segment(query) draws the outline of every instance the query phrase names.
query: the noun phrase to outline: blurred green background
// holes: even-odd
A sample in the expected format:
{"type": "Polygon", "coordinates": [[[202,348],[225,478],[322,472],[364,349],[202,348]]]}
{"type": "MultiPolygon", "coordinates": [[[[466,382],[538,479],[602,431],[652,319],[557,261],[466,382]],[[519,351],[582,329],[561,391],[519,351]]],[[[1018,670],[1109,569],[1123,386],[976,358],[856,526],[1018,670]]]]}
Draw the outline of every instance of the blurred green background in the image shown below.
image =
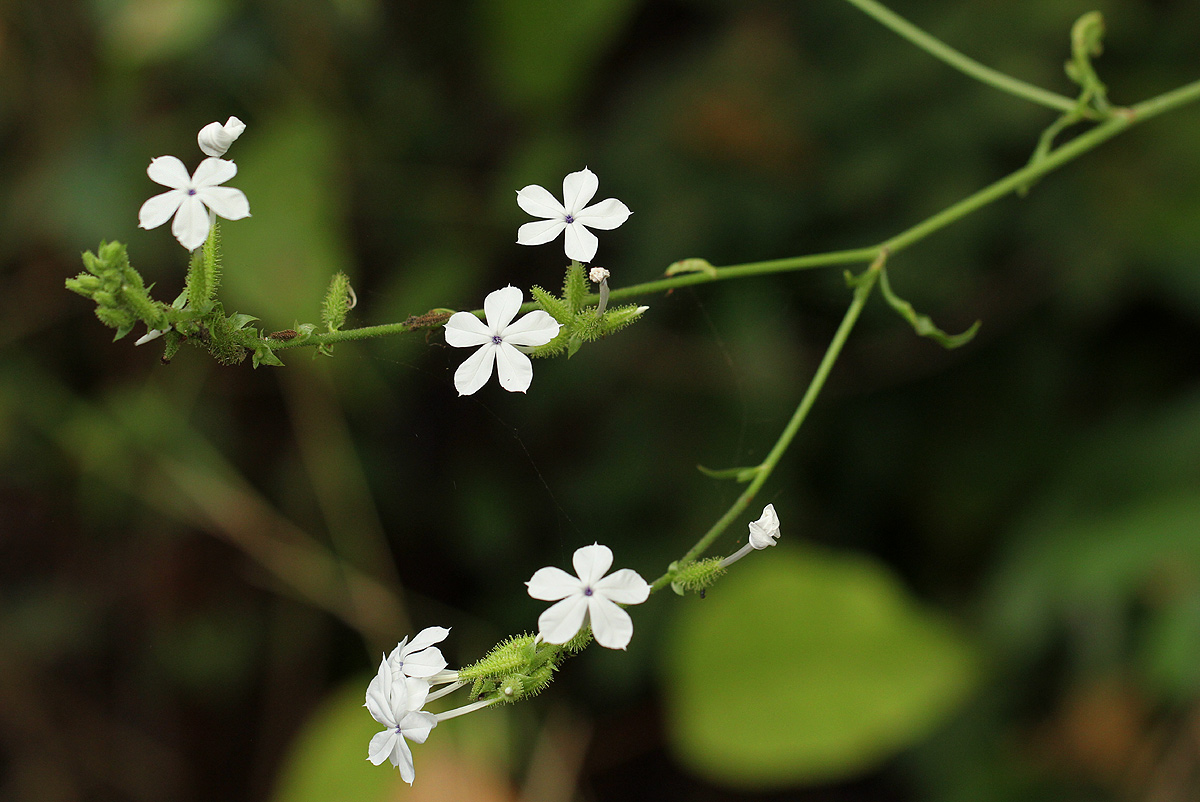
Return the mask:
{"type": "MultiPolygon", "coordinates": [[[[221,368],[189,348],[164,368],[155,347],[118,341],[62,283],[101,239],[120,239],[161,300],[179,292],[186,258],[167,230],[137,230],[137,206],[160,189],[144,175],[150,157],[173,153],[195,167],[197,129],[234,113],[250,126],[231,151],[254,216],[225,226],[225,308],[259,316],[269,331],[313,320],[330,273],[347,270],[360,297],[351,325],[398,321],[436,306],[472,308],[503,284],[558,286],[564,261],[559,246],[517,247],[515,189],[589,166],[636,214],[600,242],[615,287],[655,278],[673,260],[695,256],[726,264],[873,244],[1022,165],[1053,114],[970,81],[895,37],[843,1],[487,0],[463,3],[289,0],[10,0],[0,6],[0,795],[1,800],[743,800],[991,802],[1042,800],[1196,800],[1200,789],[1200,108],[1187,108],[1133,130],[1041,182],[1025,200],[1005,199],[893,260],[893,288],[952,332],[985,321],[972,345],[945,353],[873,301],[813,415],[763,494],[784,520],[781,545],[748,558],[704,599],[657,595],[639,609],[628,654],[588,650],[538,700],[445,723],[416,751],[415,789],[364,760],[374,725],[360,703],[379,652],[428,624],[454,627],[444,648],[453,666],[473,661],[502,636],[533,627],[540,609],[521,585],[541,565],[567,565],[574,548],[601,540],[623,565],[654,578],[715,520],[739,490],[695,471],[757,462],[786,422],[849,298],[837,270],[742,280],[649,298],[646,321],[567,360],[540,362],[528,397],[486,389],[460,401],[450,379],[464,353],[445,348],[439,333],[338,347],[333,360],[287,350],[284,369],[221,368]]],[[[904,0],[893,8],[985,63],[1069,95],[1062,67],[1072,20],[1099,7],[1110,27],[1099,69],[1115,103],[1133,103],[1197,78],[1200,17],[1185,0],[904,0]]],[[[746,536],[743,520],[719,544],[728,553],[746,536]]]]}

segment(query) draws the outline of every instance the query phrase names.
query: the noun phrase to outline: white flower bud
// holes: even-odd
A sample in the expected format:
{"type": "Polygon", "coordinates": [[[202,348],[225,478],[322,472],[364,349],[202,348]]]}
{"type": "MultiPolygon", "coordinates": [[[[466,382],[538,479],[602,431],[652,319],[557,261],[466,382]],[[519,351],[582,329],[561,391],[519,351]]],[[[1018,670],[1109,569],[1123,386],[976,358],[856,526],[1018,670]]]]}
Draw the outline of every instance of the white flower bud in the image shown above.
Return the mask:
{"type": "Polygon", "coordinates": [[[198,137],[198,143],[201,150],[210,157],[220,157],[224,155],[232,144],[242,133],[247,126],[237,117],[231,116],[223,126],[217,122],[210,123],[200,130],[198,137]]]}
{"type": "Polygon", "coordinates": [[[598,284],[610,277],[611,273],[607,269],[600,267],[592,267],[589,272],[589,278],[591,282],[598,284]]]}

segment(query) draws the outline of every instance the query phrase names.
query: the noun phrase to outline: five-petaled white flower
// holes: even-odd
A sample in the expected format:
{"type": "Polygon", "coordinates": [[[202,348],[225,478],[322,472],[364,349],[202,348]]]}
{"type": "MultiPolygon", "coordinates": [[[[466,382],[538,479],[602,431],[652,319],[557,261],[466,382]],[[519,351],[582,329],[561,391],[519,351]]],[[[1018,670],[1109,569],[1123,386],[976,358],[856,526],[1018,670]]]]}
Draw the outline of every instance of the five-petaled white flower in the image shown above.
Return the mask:
{"type": "Polygon", "coordinates": [[[540,637],[547,643],[562,644],[570,640],[589,621],[596,640],[601,646],[612,649],[626,649],[633,632],[632,618],[619,605],[641,604],[648,598],[651,586],[633,569],[621,569],[605,576],[613,561],[613,554],[607,546],[595,544],[575,550],[573,564],[577,577],[555,567],[540,568],[527,583],[529,595],[538,600],[557,602],[542,613],[538,621],[540,637]]]}
{"type": "Polygon", "coordinates": [[[449,629],[441,627],[428,627],[419,633],[410,641],[406,638],[400,642],[387,658],[390,667],[397,678],[403,675],[416,678],[429,678],[445,669],[447,664],[439,648],[431,645],[445,640],[449,633],[449,629]]]}
{"type": "Polygon", "coordinates": [[[531,347],[545,345],[557,336],[561,327],[546,311],[536,310],[513,322],[522,302],[523,295],[520,289],[509,286],[488,294],[484,303],[486,323],[469,312],[455,312],[445,325],[445,342],[454,347],[478,347],[477,351],[461,364],[455,373],[454,382],[459,395],[470,395],[479,390],[491,376],[494,363],[502,388],[512,392],[525,392],[530,385],[533,373],[531,360],[515,346],[531,347]]]}
{"type": "Polygon", "coordinates": [[[522,225],[518,232],[518,245],[536,245],[550,242],[565,230],[565,252],[568,258],[581,262],[588,262],[595,256],[599,240],[587,228],[606,230],[614,229],[624,223],[631,213],[625,204],[613,197],[585,207],[598,190],[598,180],[595,174],[586,168],[581,171],[570,173],[563,180],[564,202],[560,203],[549,191],[538,185],[528,185],[516,193],[520,208],[535,217],[546,218],[545,222],[532,222],[522,225]]]}
{"type": "Polygon", "coordinates": [[[438,723],[437,716],[420,710],[424,704],[430,687],[425,680],[403,676],[395,677],[386,656],[367,689],[365,706],[376,721],[387,728],[374,735],[369,744],[368,761],[377,766],[388,760],[399,769],[402,779],[411,785],[415,776],[412,753],[405,739],[423,744],[433,727],[438,723]]]}
{"type": "Polygon", "coordinates": [[[219,185],[234,177],[238,167],[231,161],[215,158],[208,158],[202,161],[193,175],[189,176],[183,163],[175,156],[162,156],[151,160],[147,173],[153,181],[171,188],[168,192],[151,197],[143,204],[139,212],[139,228],[151,229],[163,224],[174,215],[172,233],[185,248],[193,250],[201,246],[207,238],[212,222],[209,211],[229,220],[237,220],[250,216],[247,197],[239,190],[219,185]]]}
{"type": "Polygon", "coordinates": [[[218,122],[211,123],[203,127],[198,134],[197,140],[200,148],[208,157],[219,157],[224,155],[235,140],[244,132],[246,125],[235,116],[230,116],[224,125],[218,122]]]}
{"type": "Polygon", "coordinates": [[[749,523],[749,542],[752,547],[759,550],[775,545],[780,532],[780,523],[773,504],[768,504],[763,510],[761,517],[756,521],[749,523]]]}

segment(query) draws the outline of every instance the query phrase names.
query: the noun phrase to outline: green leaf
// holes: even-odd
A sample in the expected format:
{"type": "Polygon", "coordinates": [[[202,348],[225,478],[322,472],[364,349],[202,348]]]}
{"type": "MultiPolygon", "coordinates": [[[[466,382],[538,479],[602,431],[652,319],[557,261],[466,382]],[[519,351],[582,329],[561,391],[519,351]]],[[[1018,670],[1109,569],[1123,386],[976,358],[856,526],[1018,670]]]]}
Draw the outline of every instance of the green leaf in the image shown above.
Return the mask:
{"type": "MultiPolygon", "coordinates": [[[[380,802],[395,799],[400,782],[398,772],[388,764],[377,768],[366,760],[367,746],[372,736],[381,728],[363,708],[362,700],[367,681],[366,677],[347,684],[329,696],[308,719],[292,744],[276,786],[272,802],[328,802],[332,800],[354,800],[358,802],[380,802]]],[[[418,775],[421,761],[418,756],[418,775]]]]}
{"type": "Polygon", "coordinates": [[[886,269],[880,271],[880,284],[882,292],[889,305],[910,323],[918,335],[932,339],[947,349],[953,349],[964,345],[973,339],[982,323],[978,320],[965,331],[957,335],[950,335],[941,330],[934,324],[929,316],[916,313],[911,304],[895,295],[890,288],[886,269]]]}
{"type": "Polygon", "coordinates": [[[711,469],[701,465],[696,465],[697,469],[702,473],[712,478],[719,479],[734,479],[741,484],[752,480],[757,473],[761,470],[761,466],[740,467],[725,469],[711,469]]]}
{"type": "Polygon", "coordinates": [[[718,275],[715,267],[705,259],[699,258],[689,258],[677,261],[668,266],[664,274],[669,277],[679,274],[701,272],[715,279],[718,275]]]}
{"type": "Polygon", "coordinates": [[[975,679],[977,659],[972,647],[937,614],[917,604],[884,566],[866,557],[784,547],[743,559],[701,602],[684,606],[666,648],[664,685],[668,693],[669,733],[674,750],[693,771],[712,780],[739,787],[764,788],[837,780],[859,774],[927,736],[963,699],[975,679]]]}
{"type": "Polygon", "coordinates": [[[257,347],[254,351],[252,359],[253,367],[256,368],[262,365],[278,366],[282,367],[284,364],[273,352],[266,344],[257,347]]]}

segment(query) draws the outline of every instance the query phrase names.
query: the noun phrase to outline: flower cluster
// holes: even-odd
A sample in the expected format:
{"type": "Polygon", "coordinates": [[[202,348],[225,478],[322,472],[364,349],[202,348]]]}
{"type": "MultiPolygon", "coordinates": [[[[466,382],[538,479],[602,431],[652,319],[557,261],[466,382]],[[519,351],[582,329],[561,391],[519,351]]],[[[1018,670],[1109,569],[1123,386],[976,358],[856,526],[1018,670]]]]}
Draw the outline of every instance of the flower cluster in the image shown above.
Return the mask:
{"type": "MultiPolygon", "coordinates": [[[[495,369],[502,387],[511,392],[526,392],[532,381],[532,363],[524,350],[546,345],[559,334],[562,324],[544,310],[534,310],[514,322],[524,297],[520,289],[510,286],[488,294],[484,304],[484,322],[469,312],[456,312],[445,325],[446,343],[454,347],[477,347],[477,351],[465,360],[454,373],[454,384],[460,396],[476,393],[488,380],[495,369]]],[[[598,190],[598,180],[594,172],[586,169],[568,174],[563,182],[564,201],[560,203],[550,192],[538,185],[529,185],[517,192],[517,203],[525,212],[545,220],[523,224],[518,231],[518,245],[546,244],[564,233],[566,255],[577,262],[588,262],[596,255],[599,239],[587,229],[611,230],[623,224],[632,213],[622,201],[612,198],[587,206],[598,190]]],[[[597,316],[604,312],[608,296],[607,269],[594,267],[590,274],[594,282],[602,284],[597,316]]]]}
{"type": "Polygon", "coordinates": [[[139,209],[139,227],[146,229],[156,228],[173,217],[172,233],[183,246],[191,252],[205,243],[216,215],[234,221],[250,216],[248,200],[241,190],[220,186],[237,174],[235,163],[221,158],[235,139],[244,131],[245,125],[234,116],[223,125],[215,122],[204,127],[198,134],[198,145],[207,156],[190,176],[181,160],[174,156],[163,156],[152,159],[147,170],[148,176],[157,183],[169,187],[169,191],[149,198],[139,209]]]}

